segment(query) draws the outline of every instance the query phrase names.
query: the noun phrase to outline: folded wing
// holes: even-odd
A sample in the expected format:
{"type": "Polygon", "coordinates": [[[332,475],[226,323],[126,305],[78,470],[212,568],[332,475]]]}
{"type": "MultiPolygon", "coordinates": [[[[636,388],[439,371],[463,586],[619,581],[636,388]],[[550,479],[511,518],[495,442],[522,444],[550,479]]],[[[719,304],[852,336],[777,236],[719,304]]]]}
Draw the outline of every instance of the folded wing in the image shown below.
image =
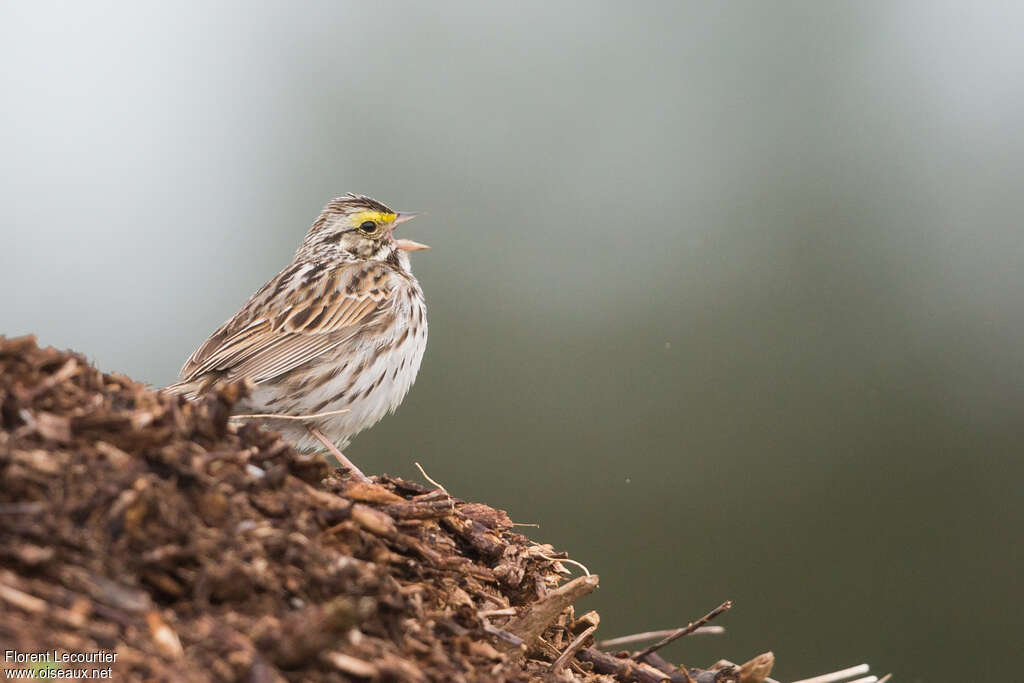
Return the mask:
{"type": "Polygon", "coordinates": [[[195,394],[211,381],[247,378],[258,384],[275,378],[335,348],[391,312],[396,278],[385,263],[341,265],[323,272],[287,269],[265,285],[236,315],[209,338],[186,363],[181,372],[182,381],[170,388],[195,394]]]}

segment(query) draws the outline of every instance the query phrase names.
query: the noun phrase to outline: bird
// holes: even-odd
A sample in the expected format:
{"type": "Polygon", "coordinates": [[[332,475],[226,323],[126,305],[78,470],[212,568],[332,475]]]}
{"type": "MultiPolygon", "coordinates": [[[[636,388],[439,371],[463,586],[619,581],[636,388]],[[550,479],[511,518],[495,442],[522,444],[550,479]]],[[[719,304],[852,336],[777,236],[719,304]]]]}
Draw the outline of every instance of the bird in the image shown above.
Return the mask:
{"type": "Polygon", "coordinates": [[[426,244],[394,237],[395,228],[419,214],[395,211],[368,196],[350,193],[330,200],[308,230],[291,263],[265,284],[188,358],[179,374],[179,381],[166,389],[194,401],[219,382],[249,380],[252,390],[232,409],[280,432],[300,453],[328,449],[360,482],[369,480],[343,453],[353,436],[377,423],[403,401],[417,376],[426,346],[428,329],[424,293],[411,268],[409,253],[429,248],[426,244]]]}

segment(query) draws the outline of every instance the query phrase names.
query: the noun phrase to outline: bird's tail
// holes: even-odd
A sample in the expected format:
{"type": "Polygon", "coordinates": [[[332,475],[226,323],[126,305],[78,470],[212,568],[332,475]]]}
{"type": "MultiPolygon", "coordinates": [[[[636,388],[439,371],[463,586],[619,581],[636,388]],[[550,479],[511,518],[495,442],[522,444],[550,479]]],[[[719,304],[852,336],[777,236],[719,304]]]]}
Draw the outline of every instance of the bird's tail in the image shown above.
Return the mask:
{"type": "Polygon", "coordinates": [[[191,401],[199,398],[224,379],[222,375],[215,373],[209,373],[174,383],[160,390],[170,393],[184,396],[186,399],[191,401]]]}
{"type": "Polygon", "coordinates": [[[205,390],[206,386],[200,384],[193,380],[183,380],[167,386],[160,390],[161,391],[183,396],[190,401],[197,399],[200,395],[205,390]]]}

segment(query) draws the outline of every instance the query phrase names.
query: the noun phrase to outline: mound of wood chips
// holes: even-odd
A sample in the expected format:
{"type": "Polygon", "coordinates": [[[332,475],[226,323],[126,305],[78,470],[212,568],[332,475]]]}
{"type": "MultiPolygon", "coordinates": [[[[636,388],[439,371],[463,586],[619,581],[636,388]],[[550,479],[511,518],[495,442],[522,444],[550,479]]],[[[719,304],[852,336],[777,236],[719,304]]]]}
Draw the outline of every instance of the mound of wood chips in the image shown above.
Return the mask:
{"type": "Polygon", "coordinates": [[[505,512],[452,498],[446,492],[384,475],[371,484],[354,484],[319,457],[298,454],[274,432],[228,420],[230,408],[247,388],[228,384],[200,404],[155,392],[121,375],[100,373],[80,355],[37,347],[34,338],[0,339],[0,651],[116,652],[115,680],[333,681],[352,680],[439,681],[614,680],[760,683],[772,665],[762,656],[759,667],[721,664],[709,671],[673,667],[652,652],[640,661],[595,649],[592,638],[600,619],[594,612],[576,616],[572,603],[597,587],[597,576],[571,577],[554,549],[517,533],[505,512]]]}

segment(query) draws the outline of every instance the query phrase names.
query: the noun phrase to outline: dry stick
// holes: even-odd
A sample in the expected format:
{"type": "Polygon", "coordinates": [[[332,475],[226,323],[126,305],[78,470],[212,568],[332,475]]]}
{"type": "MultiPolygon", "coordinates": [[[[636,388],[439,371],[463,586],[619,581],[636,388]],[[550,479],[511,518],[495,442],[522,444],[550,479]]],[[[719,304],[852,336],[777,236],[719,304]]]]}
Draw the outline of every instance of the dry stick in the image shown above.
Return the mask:
{"type": "MultiPolygon", "coordinates": [[[[537,643],[547,654],[552,656],[553,659],[557,659],[560,655],[559,650],[553,645],[542,637],[538,637],[537,643]]],[[[586,675],[580,664],[574,659],[570,659],[567,665],[575,672],[582,675],[586,675]]]]}
{"type": "Polygon", "coordinates": [[[661,640],[646,648],[637,653],[633,658],[639,660],[681,637],[686,636],[727,610],[731,609],[733,603],[727,600],[707,614],[684,627],[677,629],[661,640]]]}
{"type": "Polygon", "coordinates": [[[639,683],[664,683],[667,677],[670,681],[684,681],[688,679],[685,673],[681,673],[678,677],[674,674],[667,674],[650,665],[630,659],[621,659],[591,647],[580,650],[577,654],[577,660],[592,663],[595,673],[608,674],[618,677],[618,680],[633,681],[639,683]]]}
{"type": "MultiPolygon", "coordinates": [[[[613,638],[597,642],[597,647],[604,649],[639,642],[657,639],[673,633],[678,629],[666,629],[654,631],[644,632],[613,638]]],[[[700,635],[721,634],[725,632],[725,627],[714,625],[716,626],[703,626],[699,627],[692,632],[692,635],[700,635]]]]}
{"type": "Polygon", "coordinates": [[[549,667],[549,672],[555,674],[559,672],[583,645],[586,640],[595,632],[598,627],[597,625],[592,625],[578,635],[549,667]]]}
{"type": "Polygon", "coordinates": [[[652,653],[644,657],[644,663],[649,665],[667,675],[672,683],[693,683],[693,679],[688,676],[683,667],[677,666],[667,661],[657,653],[652,653]]]}

